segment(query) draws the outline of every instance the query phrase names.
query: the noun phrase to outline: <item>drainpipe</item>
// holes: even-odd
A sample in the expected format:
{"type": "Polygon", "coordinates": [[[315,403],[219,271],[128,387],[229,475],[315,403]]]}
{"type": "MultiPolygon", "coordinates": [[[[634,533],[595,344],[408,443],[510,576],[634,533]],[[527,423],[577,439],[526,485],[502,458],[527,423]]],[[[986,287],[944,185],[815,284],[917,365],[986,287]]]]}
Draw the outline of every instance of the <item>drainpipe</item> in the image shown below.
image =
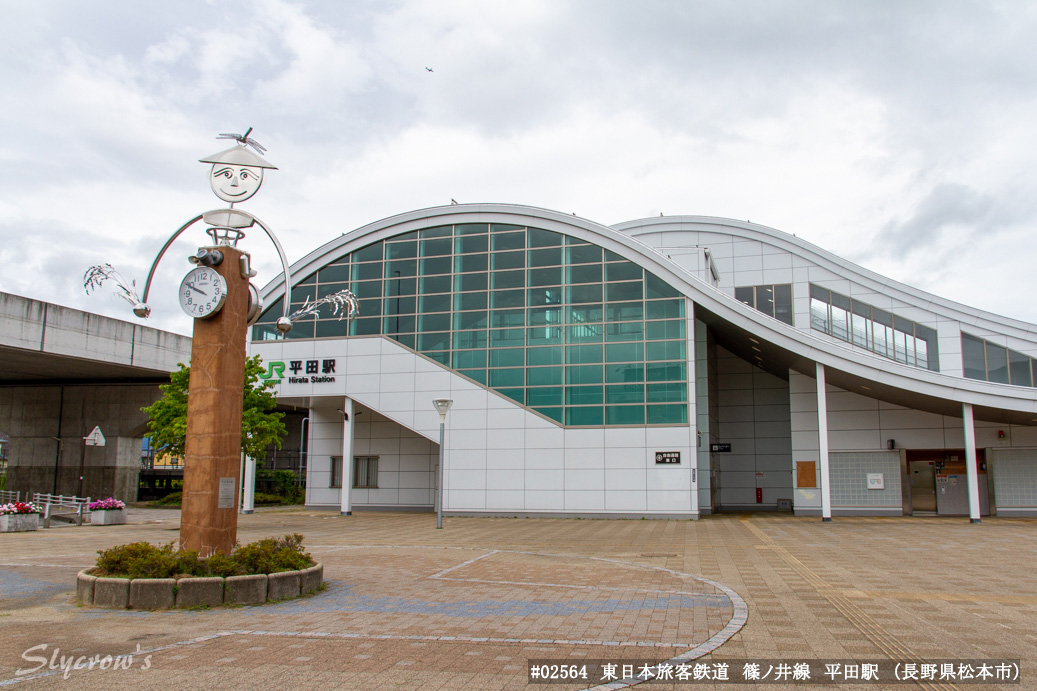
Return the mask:
{"type": "Polygon", "coordinates": [[[55,455],[54,474],[52,494],[58,494],[58,480],[59,466],[61,451],[62,414],[63,410],[63,393],[64,387],[59,387],[59,400],[58,427],[57,436],[53,438],[57,441],[55,455]]]}

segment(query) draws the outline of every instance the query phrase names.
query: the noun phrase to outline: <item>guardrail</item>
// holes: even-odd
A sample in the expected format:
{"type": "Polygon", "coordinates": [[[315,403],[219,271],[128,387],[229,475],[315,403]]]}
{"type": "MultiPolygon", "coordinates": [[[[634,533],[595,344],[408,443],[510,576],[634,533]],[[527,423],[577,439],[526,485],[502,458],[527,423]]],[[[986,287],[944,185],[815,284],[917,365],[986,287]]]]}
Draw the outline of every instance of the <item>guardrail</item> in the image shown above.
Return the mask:
{"type": "Polygon", "coordinates": [[[84,513],[89,514],[89,506],[92,498],[83,498],[71,496],[35,493],[31,502],[44,508],[43,519],[43,528],[50,528],[51,518],[60,516],[74,521],[77,526],[82,526],[84,513]]]}

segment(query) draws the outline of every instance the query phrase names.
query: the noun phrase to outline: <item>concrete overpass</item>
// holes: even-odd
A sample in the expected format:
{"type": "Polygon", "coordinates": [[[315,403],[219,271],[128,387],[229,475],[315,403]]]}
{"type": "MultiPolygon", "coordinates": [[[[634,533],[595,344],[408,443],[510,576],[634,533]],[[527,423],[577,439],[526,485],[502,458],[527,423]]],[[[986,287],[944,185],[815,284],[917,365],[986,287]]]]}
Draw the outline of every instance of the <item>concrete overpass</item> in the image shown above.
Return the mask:
{"type": "Polygon", "coordinates": [[[141,410],[161,396],[159,388],[179,362],[189,363],[191,342],[189,337],[15,295],[0,293],[0,434],[7,435],[7,489],[98,497],[114,496],[127,501],[135,500],[141,448],[147,417],[141,410]],[[107,440],[105,447],[86,447],[82,439],[99,426],[107,440]]]}

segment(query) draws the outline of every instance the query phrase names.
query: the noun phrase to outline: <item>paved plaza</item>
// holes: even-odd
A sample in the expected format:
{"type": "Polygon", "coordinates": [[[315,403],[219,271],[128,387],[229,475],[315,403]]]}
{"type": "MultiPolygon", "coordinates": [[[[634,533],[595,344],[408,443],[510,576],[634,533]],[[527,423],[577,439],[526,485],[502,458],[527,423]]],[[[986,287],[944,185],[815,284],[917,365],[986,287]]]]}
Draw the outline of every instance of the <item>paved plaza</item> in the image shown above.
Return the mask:
{"type": "MultiPolygon", "coordinates": [[[[360,512],[348,517],[306,510],[270,510],[239,518],[239,542],[290,533],[303,533],[308,551],[325,566],[326,590],[312,597],[261,606],[154,612],[103,610],[74,604],[75,572],[92,565],[98,549],[141,540],[164,544],[178,537],[179,511],[131,508],[128,525],[61,527],[0,537],[0,687],[20,689],[410,689],[462,690],[595,688],[603,682],[595,677],[577,684],[530,684],[529,660],[575,663],[606,660],[638,666],[665,661],[742,665],[747,661],[858,660],[1022,660],[1021,684],[1003,688],[1037,689],[1036,519],[985,519],[980,526],[959,518],[838,518],[832,523],[780,514],[719,515],[697,521],[500,518],[446,518],[438,531],[432,514],[360,512]],[[123,669],[60,669],[61,659],[128,654],[123,669]]],[[[728,683],[655,680],[643,688],[748,688],[728,683]]],[[[963,689],[961,681],[899,685],[895,688],[963,689]]],[[[849,682],[808,688],[887,688],[849,682]]]]}

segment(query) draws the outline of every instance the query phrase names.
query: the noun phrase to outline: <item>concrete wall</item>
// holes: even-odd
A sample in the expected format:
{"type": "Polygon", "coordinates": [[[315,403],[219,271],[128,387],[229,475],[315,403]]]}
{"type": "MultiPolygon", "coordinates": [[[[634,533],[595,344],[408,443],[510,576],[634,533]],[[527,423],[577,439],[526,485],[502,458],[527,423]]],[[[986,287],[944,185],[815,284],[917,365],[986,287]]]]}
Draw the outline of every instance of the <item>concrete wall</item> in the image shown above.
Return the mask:
{"type": "MultiPolygon", "coordinates": [[[[907,408],[828,385],[826,389],[830,456],[832,466],[833,512],[841,507],[845,513],[875,501],[899,515],[903,503],[891,488],[895,482],[896,492],[900,492],[900,466],[898,460],[895,473],[890,467],[888,458],[899,457],[899,451],[887,452],[887,442],[893,439],[896,449],[959,449],[965,447],[963,418],[939,415],[907,408]],[[836,493],[836,462],[840,464],[840,482],[850,482],[845,476],[845,468],[855,468],[854,482],[862,481],[867,472],[883,472],[888,496],[885,500],[869,499],[862,501],[849,484],[836,493]]],[[[1025,487],[1036,486],[1037,464],[1034,448],[1037,444],[1037,428],[975,420],[976,448],[986,449],[993,461],[992,468],[995,486],[995,500],[1000,508],[1001,494],[1014,506],[1031,501],[1025,487]],[[997,459],[1005,459],[1004,469],[997,459]]],[[[818,422],[815,378],[790,371],[790,402],[793,461],[818,461],[818,422]]],[[[817,513],[821,510],[820,489],[795,489],[795,506],[797,513],[817,513]]],[[[856,512],[871,513],[875,509],[862,509],[856,512]]],[[[1037,494],[1031,506],[1037,510],[1037,494]]],[[[881,496],[871,491],[869,497],[881,496]]],[[[816,480],[820,483],[819,469],[816,480]]]]}
{"type": "Polygon", "coordinates": [[[856,513],[880,515],[901,515],[903,504],[901,482],[901,459],[899,451],[888,451],[830,453],[830,481],[832,493],[832,505],[847,509],[852,508],[856,513]],[[884,485],[883,489],[868,489],[868,474],[882,474],[884,485]]]}
{"type": "Polygon", "coordinates": [[[989,470],[992,470],[994,481],[994,492],[998,515],[1005,516],[1037,516],[1037,449],[1031,448],[1009,449],[987,449],[987,457],[991,462],[989,470]]]}
{"type": "Polygon", "coordinates": [[[7,488],[24,492],[53,492],[103,498],[112,496],[128,502],[136,499],[141,439],[145,430],[146,416],[140,409],[161,397],[158,385],[179,362],[189,362],[191,338],[140,325],[5,293],[0,295],[0,389],[0,430],[9,435],[7,488]],[[83,438],[97,425],[108,440],[106,447],[84,447],[83,438]]]}
{"type": "Polygon", "coordinates": [[[696,362],[695,367],[695,395],[696,405],[698,480],[700,513],[707,514],[716,510],[713,504],[713,469],[710,444],[718,439],[719,430],[718,425],[716,347],[711,333],[703,322],[694,321],[695,331],[694,349],[696,362]]]}
{"type": "Polygon", "coordinates": [[[720,508],[725,510],[756,509],[777,509],[778,499],[792,499],[792,473],[789,383],[759,368],[718,346],[716,350],[718,417],[718,442],[731,444],[731,453],[713,453],[713,460],[719,487],[717,494],[720,508]],[[762,503],[756,503],[757,488],[762,489],[762,503]]]}
{"type": "Polygon", "coordinates": [[[0,428],[10,436],[7,488],[14,491],[52,493],[55,488],[55,465],[57,465],[57,493],[102,498],[113,496],[124,501],[136,501],[141,445],[147,417],[140,409],[154,402],[161,394],[157,385],[130,385],[14,386],[0,387],[0,428]],[[106,438],[106,447],[85,447],[82,439],[98,425],[106,438]],[[82,489],[80,482],[81,465],[83,470],[82,489]]]}
{"type": "Polygon", "coordinates": [[[159,374],[175,370],[178,362],[189,363],[191,342],[189,337],[159,330],[140,324],[110,318],[70,308],[0,292],[0,346],[82,360],[76,366],[78,378],[90,378],[89,362],[132,367],[126,373],[140,378],[144,370],[159,374]]]}
{"type": "MultiPolygon", "coordinates": [[[[438,463],[438,445],[427,438],[368,408],[354,403],[352,416],[353,442],[353,456],[378,456],[378,487],[374,489],[352,489],[352,503],[355,508],[381,508],[434,509],[436,483],[434,474],[438,463]]],[[[347,429],[338,410],[342,405],[314,407],[311,414],[309,469],[307,480],[307,505],[317,507],[340,506],[341,488],[332,486],[332,461],[343,457],[343,431],[347,429]]],[[[349,471],[346,465],[342,482],[350,482],[349,471]]]]}

